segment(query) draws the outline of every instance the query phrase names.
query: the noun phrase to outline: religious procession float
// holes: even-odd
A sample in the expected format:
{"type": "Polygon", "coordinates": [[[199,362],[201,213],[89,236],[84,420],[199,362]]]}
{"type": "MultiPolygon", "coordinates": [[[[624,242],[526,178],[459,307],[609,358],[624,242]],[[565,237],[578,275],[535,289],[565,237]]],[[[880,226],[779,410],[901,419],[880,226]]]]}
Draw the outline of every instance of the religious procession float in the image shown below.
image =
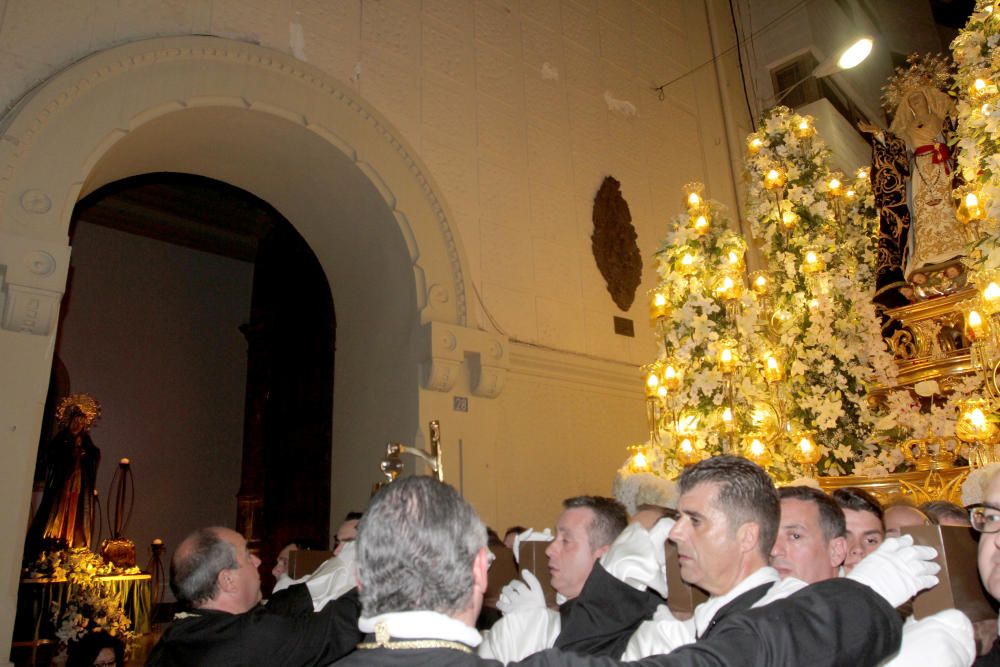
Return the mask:
{"type": "Polygon", "coordinates": [[[698,182],[684,186],[682,205],[656,255],[659,283],[650,295],[649,316],[659,347],[658,356],[643,368],[649,438],[633,446],[615,481],[615,495],[631,509],[642,503],[675,504],[675,480],[685,466],[718,454],[741,454],[767,468],[779,484],[810,478],[826,489],[857,485],[886,500],[899,495],[918,503],[935,498],[974,503],[979,469],[1000,461],[1000,54],[1000,12],[993,1],[979,0],[971,19],[952,44],[952,58],[912,55],[883,88],[883,106],[893,120],[887,131],[862,123],[873,147],[872,163],[853,174],[837,173],[812,118],[779,106],[768,111],[746,143],[744,218],[754,239],[740,237],[726,212],[698,182]],[[751,241],[761,252],[763,268],[748,272],[746,258],[751,241]]]}

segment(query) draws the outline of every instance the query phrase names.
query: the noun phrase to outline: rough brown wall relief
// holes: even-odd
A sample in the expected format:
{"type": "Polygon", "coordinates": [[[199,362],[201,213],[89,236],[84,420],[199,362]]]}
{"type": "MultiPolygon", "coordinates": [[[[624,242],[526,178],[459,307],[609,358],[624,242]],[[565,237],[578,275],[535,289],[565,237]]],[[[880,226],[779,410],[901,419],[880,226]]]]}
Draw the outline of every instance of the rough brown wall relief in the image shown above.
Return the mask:
{"type": "Polygon", "coordinates": [[[618,307],[623,311],[627,311],[633,303],[636,290],[641,283],[642,261],[637,242],[637,234],[633,225],[628,205],[621,193],[619,181],[608,175],[604,180],[595,198],[593,212],[594,231],[592,235],[592,250],[598,267],[606,282],[607,289],[618,307]]]}

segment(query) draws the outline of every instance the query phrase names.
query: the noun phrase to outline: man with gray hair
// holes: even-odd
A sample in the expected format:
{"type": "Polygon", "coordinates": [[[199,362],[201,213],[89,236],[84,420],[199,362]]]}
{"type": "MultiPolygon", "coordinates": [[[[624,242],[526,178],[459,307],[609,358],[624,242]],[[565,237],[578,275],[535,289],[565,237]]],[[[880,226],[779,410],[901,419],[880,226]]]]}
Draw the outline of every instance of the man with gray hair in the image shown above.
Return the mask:
{"type": "Polygon", "coordinates": [[[171,587],[178,600],[190,604],[190,611],[179,613],[153,649],[147,665],[154,667],[240,666],[253,667],[325,665],[352,650],[360,636],[356,628],[359,607],[355,594],[349,594],[329,603],[320,612],[314,612],[312,598],[306,584],[294,585],[273,596],[267,606],[261,605],[259,559],[248,550],[245,539],[234,531],[221,527],[208,527],[196,531],[182,541],[171,560],[171,587]]]}
{"type": "Polygon", "coordinates": [[[376,493],[359,524],[356,544],[362,614],[357,626],[369,635],[356,652],[338,661],[337,666],[409,664],[459,665],[480,663],[474,649],[482,640],[475,627],[487,585],[488,558],[486,529],[472,508],[451,487],[431,477],[415,476],[397,480],[376,493]]]}

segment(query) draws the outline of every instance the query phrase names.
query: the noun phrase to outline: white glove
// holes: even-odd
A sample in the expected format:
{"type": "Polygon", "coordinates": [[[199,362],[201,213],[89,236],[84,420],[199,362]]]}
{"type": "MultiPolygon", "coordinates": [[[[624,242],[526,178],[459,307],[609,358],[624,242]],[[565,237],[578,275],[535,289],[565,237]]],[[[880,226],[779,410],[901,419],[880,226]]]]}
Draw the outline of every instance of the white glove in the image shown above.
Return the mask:
{"type": "Polygon", "coordinates": [[[535,531],[530,528],[515,536],[514,543],[512,549],[517,563],[520,564],[519,558],[520,546],[521,542],[537,541],[548,542],[554,539],[549,528],[541,532],[535,531]]]}
{"type": "Polygon", "coordinates": [[[665,531],[661,529],[662,519],[654,527],[659,544],[655,543],[652,533],[648,531],[639,523],[630,524],[615,540],[604,555],[600,559],[600,563],[608,573],[627,584],[639,590],[650,588],[665,596],[667,588],[664,569],[660,563],[664,558],[663,541],[673,524],[671,520],[665,531]],[[659,550],[660,556],[656,558],[659,550]]]}
{"type": "Polygon", "coordinates": [[[540,583],[530,570],[521,570],[522,581],[516,579],[507,584],[502,590],[498,600],[496,606],[504,615],[524,611],[546,608],[543,589],[540,583]]]}
{"type": "Polygon", "coordinates": [[[878,549],[861,560],[847,577],[868,586],[887,601],[891,606],[896,607],[906,602],[921,590],[935,586],[939,581],[936,573],[940,570],[940,566],[931,560],[937,556],[936,550],[931,547],[913,545],[913,538],[909,534],[896,538],[887,538],[878,549]]]}
{"type": "Polygon", "coordinates": [[[496,660],[504,664],[521,660],[532,654],[553,646],[561,630],[561,618],[558,612],[545,608],[540,608],[521,613],[506,615],[499,619],[490,629],[482,632],[483,641],[477,649],[480,657],[496,660]]]}

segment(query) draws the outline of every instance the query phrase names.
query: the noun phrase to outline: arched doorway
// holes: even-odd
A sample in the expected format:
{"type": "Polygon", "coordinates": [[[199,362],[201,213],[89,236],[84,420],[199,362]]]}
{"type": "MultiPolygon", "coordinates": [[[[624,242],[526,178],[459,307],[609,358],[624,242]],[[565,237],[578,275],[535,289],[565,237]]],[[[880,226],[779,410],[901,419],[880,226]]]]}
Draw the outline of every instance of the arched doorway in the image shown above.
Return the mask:
{"type": "MultiPolygon", "coordinates": [[[[11,455],[6,499],[13,508],[0,529],[15,535],[25,520],[41,410],[51,365],[51,342],[66,277],[68,219],[77,200],[105,184],[139,174],[163,171],[195,174],[227,182],[267,201],[294,225],[316,254],[329,280],[338,312],[351,314],[338,320],[338,362],[335,380],[334,442],[344,444],[333,451],[333,517],[367,496],[386,439],[412,441],[429,418],[451,408],[448,393],[458,385],[474,395],[493,397],[500,392],[509,357],[505,338],[479,331],[467,302],[471,289],[461,245],[445,205],[422,165],[379,114],[321,71],[287,56],[252,45],[203,36],[140,41],[91,56],[67,69],[36,90],[4,120],[6,141],[0,147],[0,265],[4,266],[5,303],[0,328],[0,371],[22,383],[0,392],[0,418],[11,455]]],[[[14,609],[17,558],[11,552],[2,559],[6,576],[0,584],[0,609],[14,609]]],[[[446,450],[446,468],[462,472],[461,449],[446,450]]],[[[476,479],[478,492],[490,498],[489,478],[476,479]]],[[[13,620],[0,615],[0,632],[6,633],[13,620]]]]}

